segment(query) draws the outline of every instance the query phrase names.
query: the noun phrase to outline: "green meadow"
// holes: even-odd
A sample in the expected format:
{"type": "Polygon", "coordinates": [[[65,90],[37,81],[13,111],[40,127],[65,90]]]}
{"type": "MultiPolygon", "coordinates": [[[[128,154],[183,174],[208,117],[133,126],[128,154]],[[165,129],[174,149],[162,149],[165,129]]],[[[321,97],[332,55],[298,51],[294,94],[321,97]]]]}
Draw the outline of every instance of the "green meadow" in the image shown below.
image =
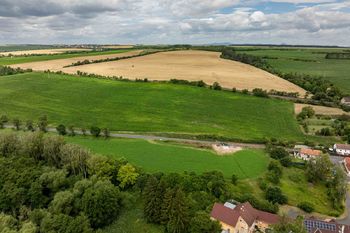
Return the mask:
{"type": "Polygon", "coordinates": [[[132,49],[122,49],[118,50],[97,51],[85,52],[65,53],[60,54],[44,55],[34,55],[26,56],[4,57],[0,57],[0,65],[8,65],[24,63],[42,61],[70,58],[79,57],[84,57],[101,55],[105,55],[122,53],[130,51],[132,49]]]}
{"type": "Polygon", "coordinates": [[[267,138],[275,138],[283,140],[296,140],[303,141],[304,137],[294,116],[293,104],[286,101],[256,97],[235,93],[188,86],[160,83],[147,83],[106,80],[54,74],[38,73],[26,73],[17,75],[0,77],[0,114],[6,114],[12,119],[16,117],[23,121],[30,120],[36,121],[40,116],[47,115],[50,124],[54,126],[61,124],[68,126],[83,127],[88,129],[92,126],[106,127],[113,131],[130,131],[140,133],[166,133],[196,135],[209,135],[222,136],[232,139],[251,141],[267,138]]]}
{"type": "Polygon", "coordinates": [[[346,93],[350,95],[350,60],[342,59],[344,60],[336,59],[325,59],[326,53],[329,52],[343,52],[349,49],[337,48],[290,48],[286,49],[276,48],[257,48],[254,51],[253,48],[245,47],[246,48],[241,47],[240,50],[245,53],[257,56],[265,57],[269,64],[278,70],[287,73],[300,73],[325,77],[346,93]]]}
{"type": "Polygon", "coordinates": [[[250,178],[256,178],[265,172],[269,161],[268,157],[263,150],[243,150],[230,155],[220,156],[214,153],[213,151],[163,143],[160,144],[143,140],[125,139],[94,139],[90,137],[67,137],[66,140],[71,143],[82,145],[95,153],[108,156],[115,158],[124,158],[131,163],[142,168],[148,172],[163,172],[167,173],[176,172],[180,173],[185,172],[195,172],[199,174],[209,171],[217,170],[222,172],[226,178],[230,178],[234,174],[241,179],[250,178]]]}

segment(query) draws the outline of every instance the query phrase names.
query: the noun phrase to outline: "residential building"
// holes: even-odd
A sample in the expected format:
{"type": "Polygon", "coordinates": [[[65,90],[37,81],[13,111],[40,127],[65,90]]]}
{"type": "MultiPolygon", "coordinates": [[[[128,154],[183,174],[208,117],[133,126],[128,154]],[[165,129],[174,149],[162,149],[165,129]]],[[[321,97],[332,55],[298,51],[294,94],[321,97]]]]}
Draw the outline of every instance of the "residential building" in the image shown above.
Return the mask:
{"type": "Polygon", "coordinates": [[[346,96],[348,97],[343,97],[341,100],[341,104],[345,105],[350,106],[350,96],[346,96]]]}
{"type": "Polygon", "coordinates": [[[350,176],[350,157],[345,157],[343,161],[343,164],[348,176],[350,176]]]}
{"type": "Polygon", "coordinates": [[[321,156],[322,152],[323,151],[317,150],[316,150],[309,148],[302,148],[299,150],[294,150],[294,155],[296,158],[300,158],[300,159],[308,161],[308,160],[317,158],[317,157],[321,156]]]}
{"type": "Polygon", "coordinates": [[[346,156],[350,156],[350,145],[348,144],[335,144],[333,148],[333,151],[339,155],[346,156]]]}
{"type": "Polygon", "coordinates": [[[215,203],[211,213],[211,218],[215,220],[219,221],[222,227],[223,233],[250,233],[254,232],[257,228],[261,231],[265,232],[265,230],[269,228],[270,225],[279,223],[280,218],[278,215],[258,210],[252,207],[250,203],[248,202],[241,204],[241,203],[236,205],[228,202],[224,204],[219,203],[215,203]]]}
{"type": "Polygon", "coordinates": [[[309,233],[350,233],[350,226],[346,225],[340,224],[334,220],[327,221],[323,221],[312,218],[309,218],[304,220],[304,225],[308,232],[309,233]]]}

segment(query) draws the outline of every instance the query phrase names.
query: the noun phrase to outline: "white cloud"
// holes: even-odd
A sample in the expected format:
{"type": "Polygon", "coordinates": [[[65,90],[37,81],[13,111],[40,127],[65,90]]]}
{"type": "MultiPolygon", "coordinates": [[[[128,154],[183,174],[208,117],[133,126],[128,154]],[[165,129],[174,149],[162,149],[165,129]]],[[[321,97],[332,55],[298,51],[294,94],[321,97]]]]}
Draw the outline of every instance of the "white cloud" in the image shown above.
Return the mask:
{"type": "Polygon", "coordinates": [[[329,44],[350,45],[347,34],[350,30],[350,1],[335,2],[331,0],[292,1],[284,0],[270,0],[274,2],[305,3],[319,3],[312,6],[305,6],[301,9],[286,13],[272,14],[255,8],[256,1],[222,0],[176,0],[86,0],[82,1],[74,0],[0,0],[2,5],[0,9],[0,43],[154,43],[200,43],[221,42],[244,43],[282,43],[311,44],[329,44]],[[250,2],[247,8],[246,2],[250,2]]]}

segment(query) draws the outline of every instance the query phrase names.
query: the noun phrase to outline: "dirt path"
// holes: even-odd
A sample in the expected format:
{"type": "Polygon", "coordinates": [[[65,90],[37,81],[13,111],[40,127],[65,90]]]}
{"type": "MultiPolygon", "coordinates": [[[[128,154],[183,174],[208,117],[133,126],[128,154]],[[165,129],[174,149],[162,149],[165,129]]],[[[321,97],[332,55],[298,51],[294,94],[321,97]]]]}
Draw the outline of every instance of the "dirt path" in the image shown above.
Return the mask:
{"type": "MultiPolygon", "coordinates": [[[[212,145],[213,143],[217,143],[219,141],[203,140],[189,139],[183,138],[169,137],[159,136],[149,135],[145,135],[129,133],[121,133],[111,132],[110,137],[114,138],[118,138],[139,139],[147,140],[162,141],[172,141],[177,142],[192,143],[196,143],[212,145]]],[[[228,142],[224,142],[227,144],[231,146],[238,147],[254,149],[264,149],[266,145],[262,144],[244,143],[228,142]]],[[[54,128],[47,128],[48,132],[57,133],[57,130],[54,128]]],[[[78,135],[83,135],[82,131],[79,129],[75,129],[75,133],[78,135]]],[[[5,128],[12,129],[14,129],[14,125],[5,125],[5,128]]],[[[86,131],[86,135],[91,135],[89,131],[86,131]]]]}

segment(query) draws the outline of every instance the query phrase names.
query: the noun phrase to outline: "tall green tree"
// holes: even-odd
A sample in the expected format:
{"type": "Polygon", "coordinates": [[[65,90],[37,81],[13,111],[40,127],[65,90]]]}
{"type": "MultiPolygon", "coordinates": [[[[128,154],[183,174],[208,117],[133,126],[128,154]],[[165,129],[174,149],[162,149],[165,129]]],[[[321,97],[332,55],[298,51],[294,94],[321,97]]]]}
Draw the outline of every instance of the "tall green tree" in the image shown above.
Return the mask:
{"type": "Polygon", "coordinates": [[[161,219],[161,212],[163,196],[164,191],[165,191],[160,182],[153,176],[151,176],[148,180],[145,187],[144,192],[143,190],[145,204],[144,207],[144,214],[147,221],[153,223],[160,223],[161,219]]]}
{"type": "Polygon", "coordinates": [[[169,216],[169,220],[167,224],[167,229],[169,233],[181,233],[186,232],[189,226],[190,217],[189,214],[189,208],[187,200],[184,192],[179,188],[178,188],[175,193],[174,197],[169,204],[171,208],[169,216]]]}

